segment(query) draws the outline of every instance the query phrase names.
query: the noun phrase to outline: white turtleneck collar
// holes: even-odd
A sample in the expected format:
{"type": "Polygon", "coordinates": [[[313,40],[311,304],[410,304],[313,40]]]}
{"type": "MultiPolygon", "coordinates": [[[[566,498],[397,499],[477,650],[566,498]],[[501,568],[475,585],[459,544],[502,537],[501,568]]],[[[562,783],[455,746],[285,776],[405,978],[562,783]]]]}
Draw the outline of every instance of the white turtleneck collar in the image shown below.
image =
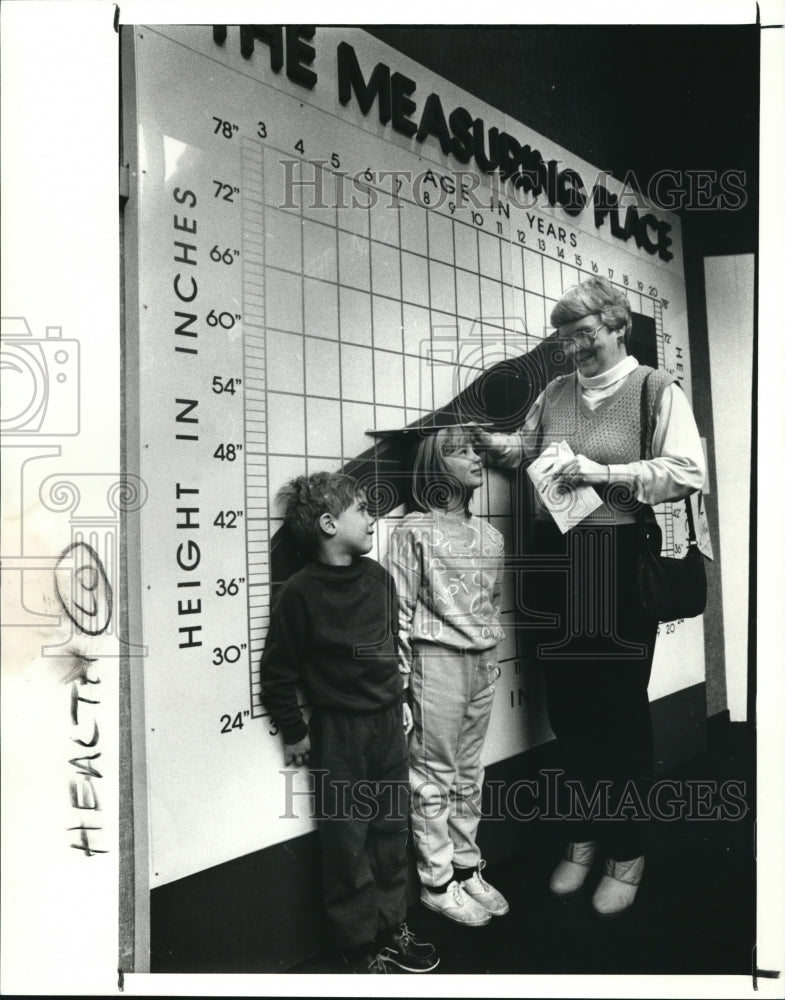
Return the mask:
{"type": "Polygon", "coordinates": [[[604,372],[594,376],[588,377],[583,376],[580,371],[576,371],[578,381],[583,389],[592,390],[602,390],[608,388],[629,375],[638,365],[637,359],[631,355],[627,355],[616,365],[604,372]]]}

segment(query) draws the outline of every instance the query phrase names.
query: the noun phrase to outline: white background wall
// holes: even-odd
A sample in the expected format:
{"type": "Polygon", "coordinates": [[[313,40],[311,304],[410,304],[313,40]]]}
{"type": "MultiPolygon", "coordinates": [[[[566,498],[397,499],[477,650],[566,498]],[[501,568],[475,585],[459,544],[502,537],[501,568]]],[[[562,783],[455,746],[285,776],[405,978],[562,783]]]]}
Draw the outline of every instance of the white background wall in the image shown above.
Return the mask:
{"type": "MultiPolygon", "coordinates": [[[[2,5],[2,316],[24,318],[47,359],[46,416],[37,433],[3,435],[2,818],[2,993],[113,994],[117,984],[118,938],[119,793],[117,600],[111,634],[93,638],[72,634],[55,594],[53,565],[80,526],[106,540],[119,538],[119,517],[106,502],[107,488],[120,473],[117,42],[111,5],[44,3],[2,5]],[[72,808],[69,787],[77,772],[70,759],[100,753],[91,763],[102,776],[92,779],[100,810],[72,808]],[[79,726],[71,722],[71,682],[64,682],[76,665],[73,652],[95,658],[89,669],[94,686],[77,692],[100,704],[80,704],[79,726]],[[95,828],[87,835],[98,851],[90,856],[73,846],[81,823],[95,828]],[[61,348],[69,359],[61,370],[46,329],[62,328],[61,348]],[[72,740],[91,741],[95,721],[96,746],[86,750],[72,740]],[[61,501],[44,489],[47,479],[61,501]],[[65,642],[60,656],[50,648],[65,642]]],[[[4,418],[14,402],[14,373],[3,371],[4,418]]],[[[113,593],[118,594],[117,563],[110,572],[113,593]]]]}
{"type": "MultiPolygon", "coordinates": [[[[754,259],[752,255],[711,257],[705,258],[705,280],[717,481],[716,486],[721,532],[719,541],[722,563],[722,599],[728,707],[732,721],[745,721],[747,716],[750,496],[752,414],[750,404],[752,393],[754,283],[754,259]]],[[[767,436],[775,429],[764,425],[760,433],[767,436]]]]}

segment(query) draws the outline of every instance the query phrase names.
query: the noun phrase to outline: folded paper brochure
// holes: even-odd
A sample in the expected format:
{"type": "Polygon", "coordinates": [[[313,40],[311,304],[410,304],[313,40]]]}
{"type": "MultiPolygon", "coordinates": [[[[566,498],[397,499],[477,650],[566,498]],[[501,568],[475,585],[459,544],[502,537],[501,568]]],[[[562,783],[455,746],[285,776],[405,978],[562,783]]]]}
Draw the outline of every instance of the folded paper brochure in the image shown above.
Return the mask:
{"type": "Polygon", "coordinates": [[[602,505],[603,502],[593,487],[585,485],[577,486],[572,485],[550,471],[557,462],[574,457],[574,453],[565,440],[548,445],[538,458],[529,465],[527,471],[534,485],[540,503],[550,512],[561,532],[565,533],[602,505]]]}

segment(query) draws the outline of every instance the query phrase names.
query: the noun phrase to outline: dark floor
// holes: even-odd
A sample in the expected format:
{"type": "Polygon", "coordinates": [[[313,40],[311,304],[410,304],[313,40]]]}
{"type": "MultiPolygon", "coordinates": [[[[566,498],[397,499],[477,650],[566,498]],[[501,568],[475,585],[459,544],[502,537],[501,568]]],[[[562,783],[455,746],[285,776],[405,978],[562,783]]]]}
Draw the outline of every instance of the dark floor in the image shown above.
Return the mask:
{"type": "MultiPolygon", "coordinates": [[[[528,852],[488,868],[484,875],[510,900],[511,912],[481,928],[467,929],[417,905],[409,911],[408,925],[420,937],[435,944],[442,960],[436,974],[506,973],[510,974],[579,973],[752,975],[755,932],[755,867],[753,851],[754,735],[750,726],[729,724],[710,741],[710,750],[663,776],[679,781],[701,799],[695,809],[705,813],[722,800],[722,782],[742,782],[748,810],[743,819],[679,819],[658,823],[647,859],[647,870],[633,908],[621,918],[605,921],[597,919],[590,906],[591,882],[582,896],[569,902],[553,901],[547,890],[548,877],[561,851],[561,833],[541,820],[528,852]],[[697,782],[716,782],[717,795],[698,787],[697,782]]],[[[327,973],[345,970],[327,953],[289,970],[298,973],[327,973]]],[[[724,785],[726,798],[740,795],[724,785]]]]}

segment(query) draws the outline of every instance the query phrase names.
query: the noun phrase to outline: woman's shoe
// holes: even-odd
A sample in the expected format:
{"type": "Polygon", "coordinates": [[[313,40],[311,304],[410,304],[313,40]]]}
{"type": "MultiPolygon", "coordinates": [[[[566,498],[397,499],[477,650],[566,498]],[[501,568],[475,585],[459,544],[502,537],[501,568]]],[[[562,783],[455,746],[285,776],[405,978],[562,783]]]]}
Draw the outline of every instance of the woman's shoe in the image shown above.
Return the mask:
{"type": "Polygon", "coordinates": [[[549,885],[550,892],[558,898],[565,899],[577,893],[583,886],[589,872],[596,853],[596,844],[592,841],[586,842],[572,842],[567,845],[564,858],[558,864],[552,873],[549,885]]]}
{"type": "Polygon", "coordinates": [[[604,864],[604,873],[592,898],[592,906],[598,915],[605,918],[619,916],[631,907],[635,899],[642,878],[645,861],[643,855],[627,861],[615,861],[608,858],[604,864]]]}

